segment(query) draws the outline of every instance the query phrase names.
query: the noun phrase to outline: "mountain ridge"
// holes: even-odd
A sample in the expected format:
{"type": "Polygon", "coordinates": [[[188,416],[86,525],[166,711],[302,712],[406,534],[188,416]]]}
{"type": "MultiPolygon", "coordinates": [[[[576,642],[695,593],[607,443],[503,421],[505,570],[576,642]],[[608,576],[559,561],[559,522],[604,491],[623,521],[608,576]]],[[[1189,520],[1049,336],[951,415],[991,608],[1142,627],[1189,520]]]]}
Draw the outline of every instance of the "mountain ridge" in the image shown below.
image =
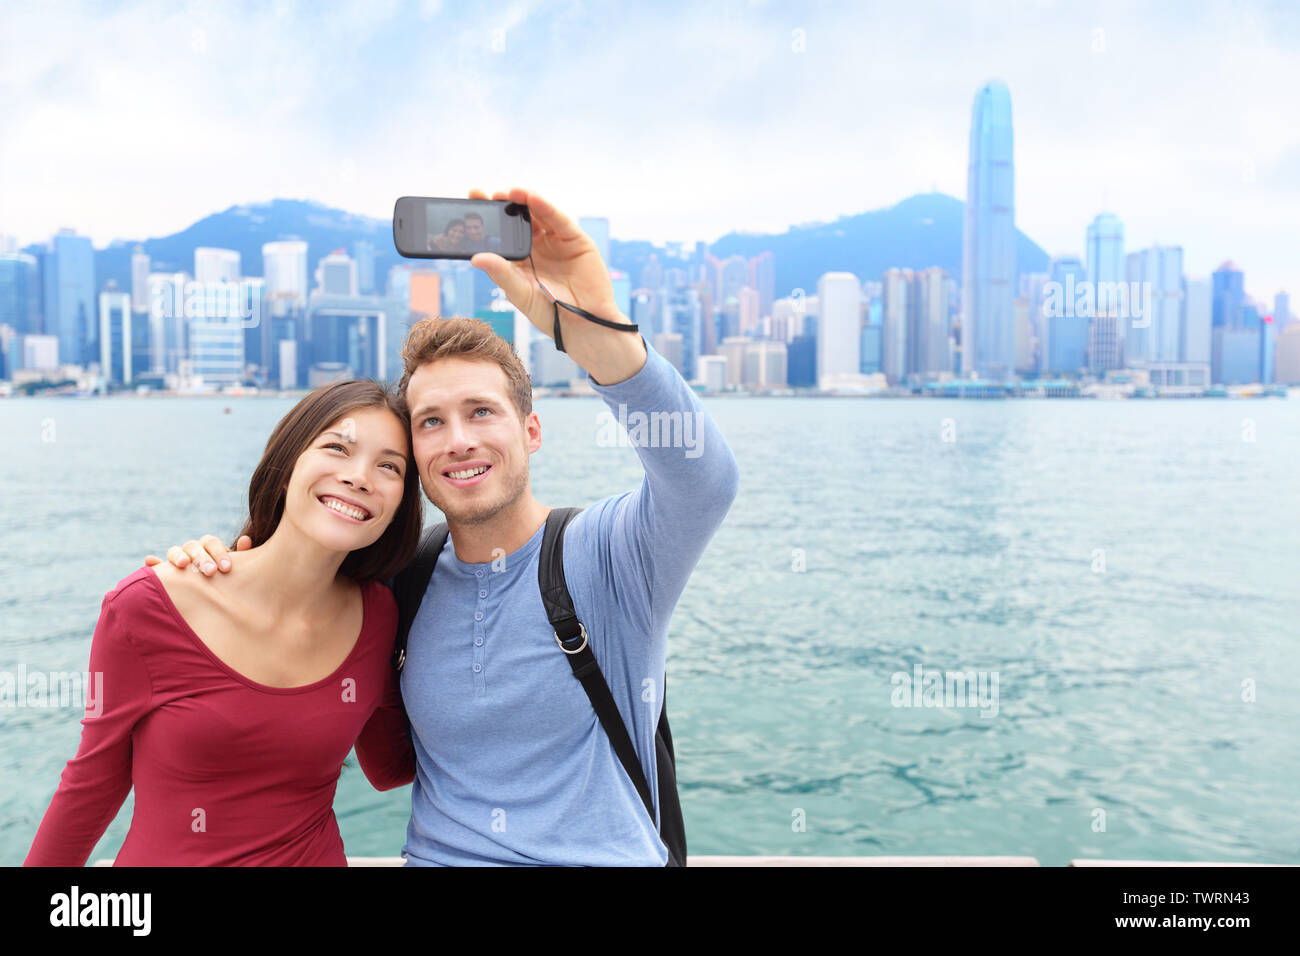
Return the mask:
{"type": "MultiPolygon", "coordinates": [[[[919,269],[938,265],[960,282],[965,202],[945,194],[933,192],[910,196],[889,207],[842,215],[833,221],[793,224],[782,233],[730,232],[708,246],[717,258],[771,251],[774,257],[776,295],[782,296],[799,287],[812,294],[820,274],[847,270],[862,279],[877,280],[890,267],[919,269]]],[[[262,202],[236,204],[209,215],[170,235],[142,240],[116,240],[106,248],[95,250],[96,288],[113,278],[120,288],[130,288],[130,257],[138,244],[150,255],[152,271],[193,271],[193,249],[205,245],[239,251],[244,275],[263,275],[262,243],[293,237],[307,241],[309,276],[321,257],[340,247],[351,253],[353,242],[364,238],[375,244],[375,287],[384,289],[388,269],[402,260],[393,245],[390,220],[352,213],[308,199],[274,199],[262,202]]],[[[657,253],[664,267],[675,263],[665,255],[665,247],[645,240],[610,240],[610,267],[629,273],[635,288],[651,252],[657,253]]],[[[1017,272],[1045,272],[1048,253],[1017,229],[1017,272]]]]}

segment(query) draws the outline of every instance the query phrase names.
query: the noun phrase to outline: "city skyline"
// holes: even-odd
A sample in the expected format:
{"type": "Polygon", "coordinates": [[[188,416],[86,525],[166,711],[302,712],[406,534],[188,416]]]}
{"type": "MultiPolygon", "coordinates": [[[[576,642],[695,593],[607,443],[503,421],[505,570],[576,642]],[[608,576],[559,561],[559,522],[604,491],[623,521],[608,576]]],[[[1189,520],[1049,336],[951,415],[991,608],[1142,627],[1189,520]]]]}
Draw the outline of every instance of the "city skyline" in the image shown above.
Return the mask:
{"type": "Polygon", "coordinates": [[[263,9],[125,4],[106,11],[61,10],[57,21],[37,5],[4,8],[0,73],[11,133],[0,148],[0,229],[26,246],[71,225],[103,247],[110,239],[166,235],[218,208],[293,194],[382,218],[401,191],[452,194],[524,178],[575,214],[608,216],[615,237],[712,241],[731,229],[763,232],[892,203],[928,188],[963,197],[970,92],[996,76],[1006,81],[1016,105],[1016,223],[1054,256],[1085,253],[1083,231],[1100,211],[1119,215],[1131,249],[1180,244],[1188,275],[1207,275],[1228,257],[1243,265],[1253,294],[1264,299],[1296,286],[1295,223],[1300,222],[1300,130],[1289,121],[1290,51],[1300,36],[1296,13],[1279,3],[1214,4],[1164,13],[1082,4],[1063,11],[1032,3],[993,9],[941,3],[922,11],[834,8],[811,11],[731,3],[662,13],[526,3],[467,12],[426,4],[343,5],[321,20],[308,7],[284,3],[263,9]],[[584,91],[563,125],[610,133],[575,150],[553,118],[575,89],[584,91]],[[658,49],[678,70],[626,71],[622,61],[642,49],[658,49]],[[434,33],[445,38],[431,70],[414,50],[434,33]],[[519,139],[535,144],[524,171],[504,148],[519,139]],[[442,131],[450,128],[474,150],[449,149],[442,131]],[[60,44],[37,42],[57,24],[60,44]]]}

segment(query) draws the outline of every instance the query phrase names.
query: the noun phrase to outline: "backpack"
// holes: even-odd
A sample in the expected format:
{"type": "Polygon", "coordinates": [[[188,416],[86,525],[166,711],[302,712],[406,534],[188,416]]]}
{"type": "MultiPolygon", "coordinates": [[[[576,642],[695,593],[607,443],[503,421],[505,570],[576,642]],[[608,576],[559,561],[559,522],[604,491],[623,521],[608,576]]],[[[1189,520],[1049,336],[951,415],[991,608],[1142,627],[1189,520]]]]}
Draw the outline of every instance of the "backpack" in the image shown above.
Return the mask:
{"type": "MultiPolygon", "coordinates": [[[[650,817],[655,818],[649,787],[627,730],[589,644],[584,626],[579,622],[563,574],[563,533],[569,522],[582,510],[577,508],[554,508],[548,513],[539,558],[538,581],[542,600],[557,642],[587,694],[622,765],[633,782],[650,817]]],[[[405,649],[411,626],[429,584],[435,565],[449,534],[447,523],[440,523],[425,531],[415,560],[396,576],[393,583],[399,618],[393,662],[399,673],[405,661],[405,649]]],[[[660,815],[659,833],[669,852],[668,866],[686,866],[685,828],[676,785],[674,749],[666,711],[666,685],[655,735],[660,815]]]]}

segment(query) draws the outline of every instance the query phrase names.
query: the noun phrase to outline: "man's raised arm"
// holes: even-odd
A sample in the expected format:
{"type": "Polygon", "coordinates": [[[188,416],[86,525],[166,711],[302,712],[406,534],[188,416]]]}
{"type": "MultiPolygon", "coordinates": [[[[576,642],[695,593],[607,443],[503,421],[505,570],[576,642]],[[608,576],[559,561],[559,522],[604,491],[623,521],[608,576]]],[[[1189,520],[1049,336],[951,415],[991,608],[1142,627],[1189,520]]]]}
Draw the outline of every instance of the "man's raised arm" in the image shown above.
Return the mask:
{"type": "MultiPolygon", "coordinates": [[[[610,525],[603,535],[642,576],[650,591],[655,615],[670,613],[694,567],[737,494],[738,469],[734,455],[698,397],[672,366],[636,333],[601,325],[560,309],[561,334],[567,354],[590,374],[592,385],[605,400],[612,416],[601,432],[620,445],[624,431],[641,460],[647,476],[639,489],[619,498],[597,519],[610,525]]],[[[633,325],[617,307],[608,273],[594,242],[567,216],[533,192],[515,188],[492,197],[527,204],[533,224],[533,255],[538,277],[555,298],[619,325],[633,325]]],[[[485,272],[542,333],[552,338],[557,309],[539,287],[527,263],[513,263],[491,254],[476,254],[471,263],[485,272]]],[[[488,198],[480,191],[472,191],[470,198],[488,198]]]]}

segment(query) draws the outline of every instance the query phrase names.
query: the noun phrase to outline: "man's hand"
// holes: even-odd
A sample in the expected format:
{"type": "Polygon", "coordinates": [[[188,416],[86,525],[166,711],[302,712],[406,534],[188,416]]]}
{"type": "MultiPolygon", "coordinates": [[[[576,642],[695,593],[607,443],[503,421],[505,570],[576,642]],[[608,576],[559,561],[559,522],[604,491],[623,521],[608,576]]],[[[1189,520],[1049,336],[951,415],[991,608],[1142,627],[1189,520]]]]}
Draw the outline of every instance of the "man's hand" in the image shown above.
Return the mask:
{"type": "MultiPolygon", "coordinates": [[[[544,334],[553,338],[556,307],[537,284],[539,279],[556,299],[578,307],[609,321],[631,324],[617,307],[608,271],[593,240],[586,236],[573,220],[536,193],[519,187],[496,192],[492,198],[527,205],[532,225],[532,260],[536,267],[536,279],[528,261],[511,262],[492,252],[474,254],[470,263],[486,273],[514,305],[544,334]]],[[[639,335],[602,327],[562,308],[559,312],[565,351],[600,384],[615,384],[633,376],[646,362],[646,350],[639,335]]],[[[468,193],[471,199],[489,199],[485,191],[476,188],[468,193]]]]}
{"type": "MultiPolygon", "coordinates": [[[[231,553],[215,535],[208,534],[197,540],[191,539],[181,546],[171,546],[166,553],[167,562],[178,568],[189,567],[207,576],[213,575],[218,569],[223,572],[228,572],[232,569],[231,553]]],[[[236,551],[246,551],[252,547],[251,537],[243,534],[236,543],[236,551]]],[[[146,555],[145,566],[150,567],[162,563],[162,560],[153,555],[146,555]]]]}

